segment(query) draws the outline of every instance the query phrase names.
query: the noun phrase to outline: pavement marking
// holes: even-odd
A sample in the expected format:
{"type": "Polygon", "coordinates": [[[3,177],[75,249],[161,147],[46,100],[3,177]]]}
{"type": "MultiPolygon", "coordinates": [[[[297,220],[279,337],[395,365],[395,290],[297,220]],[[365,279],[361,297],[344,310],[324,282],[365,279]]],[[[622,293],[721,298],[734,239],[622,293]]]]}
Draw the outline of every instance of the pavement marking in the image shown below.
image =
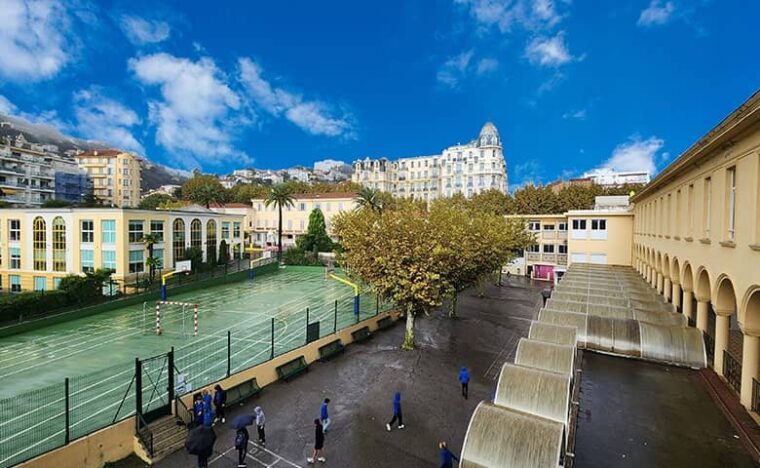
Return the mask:
{"type": "MultiPolygon", "coordinates": [[[[273,462],[268,463],[256,457],[250,452],[246,453],[246,457],[255,461],[260,466],[268,468],[274,467],[275,465],[280,466],[287,466],[293,468],[302,468],[302,466],[297,464],[274,452],[249,440],[249,444],[259,451],[263,452],[275,458],[273,462]]],[[[237,449],[233,446],[210,460],[209,461],[209,465],[211,465],[226,457],[232,452],[235,452],[235,456],[237,456],[237,449]]]]}

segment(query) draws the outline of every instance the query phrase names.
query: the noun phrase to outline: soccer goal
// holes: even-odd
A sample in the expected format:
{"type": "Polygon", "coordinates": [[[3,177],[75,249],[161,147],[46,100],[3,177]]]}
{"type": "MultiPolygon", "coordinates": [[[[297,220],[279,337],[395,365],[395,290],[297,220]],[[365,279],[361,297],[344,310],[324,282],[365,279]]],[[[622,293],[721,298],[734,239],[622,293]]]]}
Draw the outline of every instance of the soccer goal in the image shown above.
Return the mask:
{"type": "Polygon", "coordinates": [[[185,336],[198,336],[198,304],[194,303],[171,301],[156,301],[155,306],[155,334],[160,336],[166,333],[179,334],[185,336]]]}

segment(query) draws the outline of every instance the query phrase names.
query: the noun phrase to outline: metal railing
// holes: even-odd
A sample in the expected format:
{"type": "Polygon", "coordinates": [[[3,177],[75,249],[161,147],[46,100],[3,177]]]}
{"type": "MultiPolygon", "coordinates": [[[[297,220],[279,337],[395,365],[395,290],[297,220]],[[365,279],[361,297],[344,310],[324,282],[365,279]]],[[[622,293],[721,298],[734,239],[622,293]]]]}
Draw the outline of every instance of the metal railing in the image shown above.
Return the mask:
{"type": "Polygon", "coordinates": [[[757,379],[753,378],[752,381],[752,391],[751,410],[756,413],[760,413],[760,383],[757,379]]]}
{"type": "Polygon", "coordinates": [[[723,370],[724,376],[730,385],[737,393],[741,393],[741,381],[742,367],[741,363],[728,353],[730,352],[723,350],[723,370]]]}
{"type": "Polygon", "coordinates": [[[714,363],[714,353],[715,349],[714,338],[706,332],[703,332],[703,337],[708,363],[714,363]]]}
{"type": "Polygon", "coordinates": [[[146,422],[141,413],[137,413],[137,425],[136,432],[143,446],[152,458],[154,454],[153,439],[153,433],[146,422]]]}
{"type": "MultiPolygon", "coordinates": [[[[180,397],[175,397],[175,413],[176,417],[180,419],[189,429],[192,428],[194,419],[193,411],[190,410],[184,403],[180,397]]],[[[177,370],[175,366],[175,372],[180,372],[177,370]]]]}

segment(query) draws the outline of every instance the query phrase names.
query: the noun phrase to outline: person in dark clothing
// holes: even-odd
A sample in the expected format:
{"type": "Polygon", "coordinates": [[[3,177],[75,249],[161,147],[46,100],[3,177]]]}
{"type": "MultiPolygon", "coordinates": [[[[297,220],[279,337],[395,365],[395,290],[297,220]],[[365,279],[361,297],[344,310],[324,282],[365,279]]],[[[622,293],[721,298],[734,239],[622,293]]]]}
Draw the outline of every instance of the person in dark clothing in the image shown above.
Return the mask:
{"type": "Polygon", "coordinates": [[[468,386],[470,378],[469,372],[466,367],[461,367],[459,374],[459,380],[461,384],[462,396],[466,399],[468,399],[468,386]]]}
{"type": "Polygon", "coordinates": [[[255,416],[255,422],[257,427],[258,437],[258,441],[262,446],[266,446],[265,433],[265,428],[266,418],[264,413],[261,407],[257,406],[254,410],[255,416]]]}
{"type": "Polygon", "coordinates": [[[235,440],[235,447],[238,451],[238,467],[243,468],[247,466],[245,462],[247,451],[249,439],[249,434],[246,428],[244,427],[237,430],[235,440]]]}
{"type": "Polygon", "coordinates": [[[453,468],[453,460],[460,461],[448,448],[446,442],[443,441],[439,443],[440,455],[440,459],[439,468],[453,468]]]}
{"type": "Polygon", "coordinates": [[[203,420],[204,412],[202,396],[199,392],[194,395],[193,412],[193,421],[195,426],[199,426],[203,424],[203,420]]]}
{"type": "Polygon", "coordinates": [[[326,461],[324,454],[324,435],[322,423],[320,419],[314,419],[315,431],[315,442],[314,449],[312,457],[307,458],[307,463],[313,464],[315,460],[319,461],[323,463],[326,461]]]}
{"type": "Polygon", "coordinates": [[[330,398],[325,398],[320,408],[320,419],[322,423],[324,432],[327,432],[329,427],[331,423],[331,419],[329,418],[328,409],[328,405],[330,402],[330,398]]]}
{"type": "Polygon", "coordinates": [[[207,451],[202,453],[197,454],[198,467],[201,468],[207,468],[208,466],[208,460],[211,456],[213,453],[213,448],[212,448],[207,451]]]}
{"type": "Polygon", "coordinates": [[[226,397],[227,399],[226,391],[218,384],[214,387],[215,391],[213,399],[214,405],[216,412],[216,418],[221,420],[221,424],[226,422],[225,415],[226,397]]]}
{"type": "Polygon", "coordinates": [[[401,405],[401,399],[400,392],[395,392],[393,400],[393,416],[390,422],[386,424],[387,431],[391,431],[392,426],[398,419],[398,428],[402,429],[405,427],[403,423],[403,419],[401,405]]]}
{"type": "Polygon", "coordinates": [[[212,398],[210,394],[207,390],[203,390],[203,424],[209,427],[213,426],[214,418],[214,413],[212,407],[212,398]]]}

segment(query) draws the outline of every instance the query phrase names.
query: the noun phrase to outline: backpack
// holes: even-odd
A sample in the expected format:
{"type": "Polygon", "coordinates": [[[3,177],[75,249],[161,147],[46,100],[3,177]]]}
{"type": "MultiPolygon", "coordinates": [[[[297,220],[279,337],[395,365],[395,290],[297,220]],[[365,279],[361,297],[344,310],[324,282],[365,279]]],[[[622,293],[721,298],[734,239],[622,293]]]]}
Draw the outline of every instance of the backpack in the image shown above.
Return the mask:
{"type": "Polygon", "coordinates": [[[247,444],[247,436],[245,432],[241,430],[237,431],[234,443],[235,448],[238,449],[245,447],[247,444]]]}

